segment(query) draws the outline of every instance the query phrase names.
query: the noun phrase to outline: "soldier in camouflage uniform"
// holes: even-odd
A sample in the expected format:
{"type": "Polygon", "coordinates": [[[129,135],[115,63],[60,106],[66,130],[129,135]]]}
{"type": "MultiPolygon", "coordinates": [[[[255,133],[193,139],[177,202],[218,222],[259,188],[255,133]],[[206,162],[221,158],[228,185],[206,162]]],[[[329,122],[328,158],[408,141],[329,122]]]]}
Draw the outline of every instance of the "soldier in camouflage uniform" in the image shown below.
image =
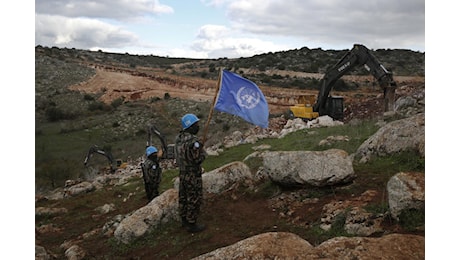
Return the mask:
{"type": "Polygon", "coordinates": [[[150,146],[146,148],[146,155],[147,159],[142,164],[142,169],[145,189],[148,200],[150,201],[159,195],[159,187],[161,180],[161,176],[162,170],[159,164],[159,160],[157,154],[158,150],[154,146],[150,146]]]}
{"type": "Polygon", "coordinates": [[[182,226],[186,228],[189,232],[199,232],[205,229],[204,225],[197,224],[197,219],[199,214],[203,196],[202,185],[202,171],[201,164],[204,160],[206,155],[202,144],[196,135],[199,130],[198,118],[192,114],[187,114],[183,116],[181,121],[183,130],[180,133],[176,138],[175,146],[176,148],[176,161],[179,167],[179,176],[180,180],[179,189],[179,211],[182,221],[182,226]]]}

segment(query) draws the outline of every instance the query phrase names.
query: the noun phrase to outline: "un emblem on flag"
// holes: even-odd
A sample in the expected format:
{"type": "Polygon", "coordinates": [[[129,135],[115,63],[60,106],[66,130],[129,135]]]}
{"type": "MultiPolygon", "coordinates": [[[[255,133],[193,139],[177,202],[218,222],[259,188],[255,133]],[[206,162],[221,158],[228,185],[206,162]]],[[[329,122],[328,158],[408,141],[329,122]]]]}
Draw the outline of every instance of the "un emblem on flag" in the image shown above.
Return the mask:
{"type": "Polygon", "coordinates": [[[236,97],[237,95],[237,102],[240,107],[243,107],[247,109],[252,109],[257,106],[257,105],[260,101],[260,93],[249,88],[245,87],[241,87],[238,91],[236,97]]]}

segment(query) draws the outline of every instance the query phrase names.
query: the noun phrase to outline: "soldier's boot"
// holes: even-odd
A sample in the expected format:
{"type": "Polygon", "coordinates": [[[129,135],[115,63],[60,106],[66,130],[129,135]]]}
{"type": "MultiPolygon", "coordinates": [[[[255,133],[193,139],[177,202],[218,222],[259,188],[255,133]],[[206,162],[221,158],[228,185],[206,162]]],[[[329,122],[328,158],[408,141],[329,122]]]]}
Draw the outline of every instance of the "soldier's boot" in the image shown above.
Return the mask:
{"type": "Polygon", "coordinates": [[[188,223],[187,227],[187,231],[191,233],[195,233],[200,232],[204,230],[205,230],[206,226],[202,224],[192,223],[190,223],[186,222],[188,223]]]}
{"type": "Polygon", "coordinates": [[[187,221],[186,217],[182,217],[182,227],[186,228],[187,231],[191,233],[195,233],[203,231],[206,227],[205,225],[201,224],[191,223],[187,221]]]}

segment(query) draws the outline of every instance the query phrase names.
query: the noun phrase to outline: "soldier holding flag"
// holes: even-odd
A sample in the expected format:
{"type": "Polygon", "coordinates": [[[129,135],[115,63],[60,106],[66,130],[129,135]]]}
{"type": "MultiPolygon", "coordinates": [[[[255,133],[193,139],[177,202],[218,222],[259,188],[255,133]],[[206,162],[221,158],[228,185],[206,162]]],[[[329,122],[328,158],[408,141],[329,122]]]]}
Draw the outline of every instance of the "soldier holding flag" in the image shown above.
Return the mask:
{"type": "Polygon", "coordinates": [[[203,231],[205,226],[197,223],[197,219],[199,214],[203,197],[202,184],[202,169],[201,164],[204,160],[206,156],[203,145],[196,135],[199,130],[199,119],[193,114],[185,114],[181,120],[182,130],[176,138],[175,146],[176,152],[176,161],[179,167],[179,177],[180,181],[179,186],[179,213],[182,220],[182,226],[186,228],[188,232],[192,232],[193,233],[203,231]]]}

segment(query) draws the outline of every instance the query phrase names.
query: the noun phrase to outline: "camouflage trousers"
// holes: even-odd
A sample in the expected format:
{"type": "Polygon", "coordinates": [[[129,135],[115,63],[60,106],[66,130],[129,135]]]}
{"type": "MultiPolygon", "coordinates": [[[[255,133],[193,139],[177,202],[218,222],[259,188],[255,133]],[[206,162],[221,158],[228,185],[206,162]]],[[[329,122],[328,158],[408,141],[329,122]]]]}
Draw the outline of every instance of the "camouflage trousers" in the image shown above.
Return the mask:
{"type": "Polygon", "coordinates": [[[150,202],[152,200],[159,195],[159,188],[161,181],[161,174],[156,172],[157,173],[152,174],[151,172],[149,175],[144,175],[144,184],[147,197],[150,202]]]}
{"type": "Polygon", "coordinates": [[[185,171],[180,171],[179,176],[180,180],[179,189],[179,213],[181,218],[184,219],[184,218],[190,223],[196,223],[199,214],[203,196],[202,185],[201,169],[196,168],[192,168],[185,171]]]}

